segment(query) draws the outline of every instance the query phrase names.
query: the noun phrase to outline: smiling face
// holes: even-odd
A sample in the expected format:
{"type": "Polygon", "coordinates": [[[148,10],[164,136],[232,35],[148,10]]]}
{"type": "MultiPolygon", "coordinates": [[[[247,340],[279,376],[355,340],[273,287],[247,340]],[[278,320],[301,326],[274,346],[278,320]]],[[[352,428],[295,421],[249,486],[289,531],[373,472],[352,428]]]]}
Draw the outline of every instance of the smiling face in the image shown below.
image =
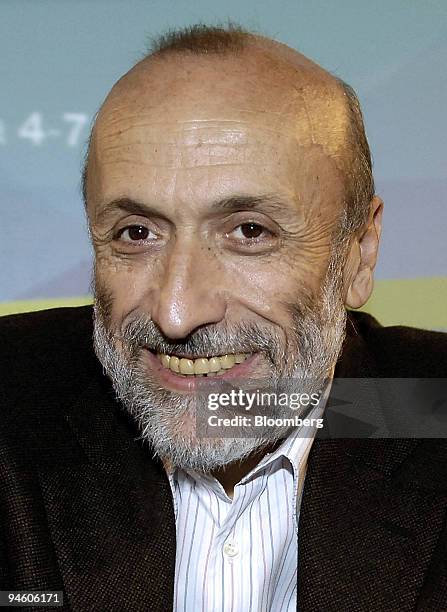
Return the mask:
{"type": "Polygon", "coordinates": [[[344,184],[337,160],[345,127],[345,111],[339,90],[314,65],[304,65],[300,79],[295,67],[260,50],[238,57],[171,57],[143,62],[121,80],[111,92],[97,119],[89,157],[88,210],[96,258],[96,350],[123,402],[136,417],[158,453],[174,456],[174,462],[198,467],[223,464],[247,454],[274,434],[263,430],[258,440],[199,440],[194,434],[191,397],[199,382],[218,376],[225,382],[236,378],[277,380],[295,375],[321,382],[335,363],[343,339],[345,316],[340,270],[327,271],[331,262],[333,237],[342,209],[344,184]]]}

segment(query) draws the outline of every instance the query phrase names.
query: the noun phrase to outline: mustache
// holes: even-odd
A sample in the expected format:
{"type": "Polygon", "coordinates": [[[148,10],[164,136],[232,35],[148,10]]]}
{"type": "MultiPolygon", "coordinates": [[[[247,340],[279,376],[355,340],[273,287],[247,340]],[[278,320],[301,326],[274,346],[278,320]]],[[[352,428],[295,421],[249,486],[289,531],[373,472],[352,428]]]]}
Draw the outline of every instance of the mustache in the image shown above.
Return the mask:
{"type": "Polygon", "coordinates": [[[262,352],[274,363],[279,357],[281,343],[278,335],[274,332],[263,329],[260,325],[250,322],[235,326],[209,325],[197,329],[180,340],[173,340],[166,337],[153,320],[143,316],[127,324],[122,333],[122,338],[131,350],[135,351],[139,348],[144,347],[156,353],[169,354],[188,355],[192,358],[209,357],[221,354],[262,352]]]}

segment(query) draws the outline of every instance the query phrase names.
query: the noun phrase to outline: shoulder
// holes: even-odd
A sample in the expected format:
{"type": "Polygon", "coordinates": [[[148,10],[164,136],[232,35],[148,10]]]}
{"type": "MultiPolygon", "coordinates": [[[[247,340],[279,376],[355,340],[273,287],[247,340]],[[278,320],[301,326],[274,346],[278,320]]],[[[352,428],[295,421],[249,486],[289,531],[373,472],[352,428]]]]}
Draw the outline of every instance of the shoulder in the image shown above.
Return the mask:
{"type": "Polygon", "coordinates": [[[8,315],[0,317],[0,330],[11,338],[22,335],[27,332],[38,334],[40,329],[46,330],[55,326],[64,329],[68,322],[77,326],[88,326],[92,329],[93,308],[91,304],[86,306],[72,307],[54,308],[32,312],[8,315]]]}
{"type": "Polygon", "coordinates": [[[388,377],[447,377],[447,333],[439,332],[404,326],[383,326],[372,316],[366,313],[357,311],[349,311],[347,329],[348,337],[360,336],[366,350],[370,353],[381,376],[388,377]]]}
{"type": "Polygon", "coordinates": [[[82,306],[84,307],[58,308],[28,313],[11,315],[0,318],[0,332],[2,339],[0,350],[0,358],[2,366],[13,365],[13,370],[27,367],[30,372],[38,371],[42,367],[58,367],[61,359],[69,358],[76,364],[78,354],[90,349],[92,345],[93,321],[93,306],[82,306]]]}
{"type": "Polygon", "coordinates": [[[17,415],[21,409],[29,412],[31,405],[37,410],[39,406],[50,405],[52,400],[64,398],[69,399],[88,378],[95,369],[98,363],[94,354],[92,336],[93,332],[92,305],[73,308],[59,308],[36,312],[0,317],[0,336],[2,340],[0,348],[0,398],[2,417],[12,409],[17,415]]]}

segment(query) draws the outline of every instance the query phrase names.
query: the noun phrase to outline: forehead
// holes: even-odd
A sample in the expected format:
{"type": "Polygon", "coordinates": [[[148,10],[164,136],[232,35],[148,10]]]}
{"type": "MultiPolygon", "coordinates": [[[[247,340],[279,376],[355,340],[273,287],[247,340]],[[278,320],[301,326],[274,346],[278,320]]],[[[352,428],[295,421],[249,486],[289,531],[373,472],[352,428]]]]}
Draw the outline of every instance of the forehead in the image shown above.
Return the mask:
{"type": "Polygon", "coordinates": [[[339,90],[328,80],[305,69],[298,79],[295,71],[287,64],[274,67],[256,57],[247,60],[199,58],[193,61],[181,57],[174,66],[170,59],[148,66],[138,66],[115,86],[99,114],[94,133],[89,171],[102,191],[125,179],[138,181],[144,173],[150,183],[151,176],[164,177],[164,185],[175,175],[175,182],[190,181],[193,174],[196,180],[210,180],[210,175],[220,174],[222,184],[238,174],[248,182],[261,179],[284,182],[287,177],[302,175],[314,161],[336,170],[344,147],[347,125],[345,105],[339,90]],[[302,170],[297,173],[297,162],[302,170]]]}
{"type": "Polygon", "coordinates": [[[317,144],[300,145],[293,136],[283,131],[242,121],[206,119],[158,124],[149,122],[145,116],[141,116],[141,121],[135,121],[120,137],[112,139],[97,149],[91,168],[98,206],[115,198],[127,195],[141,201],[156,201],[161,205],[177,202],[186,205],[193,203],[196,210],[202,205],[237,194],[255,195],[264,194],[279,194],[285,201],[313,204],[340,198],[343,182],[341,175],[336,165],[317,144]]]}

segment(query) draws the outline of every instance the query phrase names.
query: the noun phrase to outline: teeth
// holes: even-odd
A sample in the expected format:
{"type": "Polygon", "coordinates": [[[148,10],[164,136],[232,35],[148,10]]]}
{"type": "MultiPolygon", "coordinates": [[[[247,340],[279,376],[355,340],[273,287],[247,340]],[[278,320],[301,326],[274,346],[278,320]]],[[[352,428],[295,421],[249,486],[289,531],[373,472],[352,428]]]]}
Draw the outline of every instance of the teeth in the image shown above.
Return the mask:
{"type": "Polygon", "coordinates": [[[225,355],[221,357],[219,357],[219,358],[222,370],[223,369],[228,369],[232,368],[235,364],[235,360],[234,355],[225,355]]]}
{"type": "Polygon", "coordinates": [[[169,365],[169,369],[176,373],[179,373],[179,361],[180,361],[177,357],[173,356],[170,357],[169,365]]]}
{"type": "Polygon", "coordinates": [[[186,375],[194,374],[194,363],[193,361],[189,359],[181,358],[180,360],[179,367],[180,373],[186,375]]]}
{"type": "Polygon", "coordinates": [[[199,375],[206,374],[210,371],[208,359],[203,358],[199,358],[199,359],[194,360],[194,374],[199,375]]]}
{"type": "Polygon", "coordinates": [[[171,371],[185,375],[192,375],[201,376],[211,374],[220,376],[237,364],[241,363],[247,359],[251,354],[228,354],[217,357],[192,359],[180,358],[164,354],[158,354],[157,357],[163,366],[171,371]]]}
{"type": "Polygon", "coordinates": [[[209,371],[212,373],[216,373],[221,369],[220,360],[218,357],[213,357],[207,361],[209,361],[209,371]]]}

